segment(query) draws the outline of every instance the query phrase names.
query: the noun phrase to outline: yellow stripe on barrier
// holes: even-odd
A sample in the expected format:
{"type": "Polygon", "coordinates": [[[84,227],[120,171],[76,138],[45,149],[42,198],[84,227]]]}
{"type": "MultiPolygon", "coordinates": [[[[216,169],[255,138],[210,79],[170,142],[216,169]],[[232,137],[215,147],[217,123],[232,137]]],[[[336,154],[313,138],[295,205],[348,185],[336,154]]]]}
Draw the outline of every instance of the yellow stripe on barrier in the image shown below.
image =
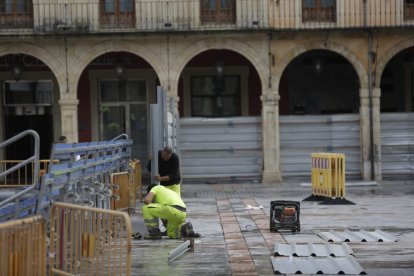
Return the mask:
{"type": "Polygon", "coordinates": [[[317,196],[321,196],[335,198],[339,198],[343,199],[345,196],[345,155],[336,153],[312,153],[311,157],[312,161],[311,177],[312,183],[312,194],[317,196]]]}
{"type": "Polygon", "coordinates": [[[0,276],[12,276],[27,275],[42,276],[46,275],[46,243],[45,220],[40,216],[36,216],[34,217],[17,220],[0,224],[0,276]]]}
{"type": "Polygon", "coordinates": [[[50,227],[50,244],[49,263],[51,275],[130,275],[131,259],[131,244],[132,228],[129,216],[124,212],[94,208],[58,202],[53,204],[52,209],[50,227]]]}

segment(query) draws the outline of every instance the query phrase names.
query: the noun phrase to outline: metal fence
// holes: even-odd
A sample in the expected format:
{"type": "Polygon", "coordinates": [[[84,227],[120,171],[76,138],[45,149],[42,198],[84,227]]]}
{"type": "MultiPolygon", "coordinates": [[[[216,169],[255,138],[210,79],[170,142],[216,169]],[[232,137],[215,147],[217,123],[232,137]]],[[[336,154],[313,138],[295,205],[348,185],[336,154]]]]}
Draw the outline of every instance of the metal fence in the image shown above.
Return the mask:
{"type": "MultiPolygon", "coordinates": [[[[111,190],[110,174],[129,170],[128,164],[131,157],[131,150],[132,140],[127,139],[126,135],[119,138],[126,138],[109,141],[102,141],[83,143],[68,144],[64,143],[54,144],[52,148],[51,157],[52,162],[49,163],[48,170],[41,178],[41,180],[34,181],[32,185],[0,202],[0,221],[4,221],[39,214],[49,217],[50,206],[52,202],[65,202],[109,209],[111,200],[114,200],[111,190]],[[59,160],[59,163],[55,163],[54,160],[59,160]]],[[[34,170],[34,179],[38,179],[38,175],[39,169],[37,164],[34,170]]],[[[12,171],[8,170],[0,173],[0,177],[6,176],[12,171]]],[[[33,157],[26,162],[33,162],[33,157]]]]}
{"type": "MultiPolygon", "coordinates": [[[[31,162],[8,174],[7,176],[0,180],[0,188],[9,188],[19,186],[31,185],[34,181],[34,173],[35,163],[31,162]]],[[[7,170],[22,163],[25,160],[0,160],[0,173],[7,170]]],[[[39,170],[38,175],[41,176],[47,171],[50,160],[39,160],[39,170]]],[[[58,163],[58,159],[53,162],[58,163]]]]}
{"type": "Polygon", "coordinates": [[[49,259],[50,275],[130,275],[131,261],[131,242],[132,228],[129,216],[124,212],[106,210],[64,203],[55,203],[52,208],[50,227],[50,244],[49,259]]]}
{"type": "Polygon", "coordinates": [[[67,3],[59,3],[42,0],[33,3],[29,3],[19,8],[5,6],[4,2],[0,6],[0,33],[38,33],[43,34],[70,33],[119,32],[156,32],[179,31],[226,30],[246,30],[251,29],[274,30],[301,30],[324,29],[364,28],[395,27],[407,27],[414,26],[414,5],[412,1],[400,0],[362,0],[313,1],[291,0],[238,0],[221,2],[202,0],[146,1],[121,0],[109,5],[104,1],[82,1],[67,3]]]}
{"type": "Polygon", "coordinates": [[[46,275],[46,242],[45,221],[41,216],[33,217],[0,224],[0,276],[11,276],[26,275],[41,276],[46,275]]]}

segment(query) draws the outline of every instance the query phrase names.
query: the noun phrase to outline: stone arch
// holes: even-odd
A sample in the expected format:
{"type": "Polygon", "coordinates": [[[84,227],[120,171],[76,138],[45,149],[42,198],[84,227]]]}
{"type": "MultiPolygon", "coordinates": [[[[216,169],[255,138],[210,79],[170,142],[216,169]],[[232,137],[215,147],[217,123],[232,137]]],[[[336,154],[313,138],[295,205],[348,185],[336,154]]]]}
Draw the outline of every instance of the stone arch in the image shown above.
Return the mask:
{"type": "Polygon", "coordinates": [[[360,88],[368,88],[368,75],[361,61],[349,50],[344,46],[335,42],[322,43],[319,41],[314,41],[299,46],[287,53],[278,65],[275,71],[274,79],[274,83],[275,87],[279,87],[280,80],[283,73],[287,67],[295,58],[304,53],[313,50],[329,50],[338,54],[342,56],[348,60],[352,65],[357,73],[359,80],[360,88]]]}
{"type": "Polygon", "coordinates": [[[0,44],[0,56],[11,54],[25,54],[30,55],[42,61],[46,65],[48,66],[56,78],[60,89],[59,89],[62,94],[62,87],[66,86],[65,74],[64,69],[63,71],[64,66],[58,58],[48,51],[38,46],[32,44],[19,42],[15,43],[11,42],[11,43],[0,44]]]}
{"type": "Polygon", "coordinates": [[[402,51],[406,49],[414,46],[414,37],[409,39],[408,39],[401,42],[398,42],[388,50],[387,50],[378,63],[376,71],[374,77],[374,86],[379,88],[380,84],[381,78],[385,68],[391,60],[395,56],[402,51]]]}
{"type": "Polygon", "coordinates": [[[74,59],[69,67],[69,75],[72,76],[70,80],[70,86],[75,88],[73,91],[77,92],[79,80],[82,73],[85,69],[93,60],[95,58],[103,54],[110,52],[117,52],[122,51],[130,53],[138,56],[142,58],[146,61],[152,66],[156,73],[162,85],[166,85],[162,82],[167,74],[166,71],[167,70],[162,61],[159,57],[154,51],[147,47],[141,45],[135,42],[124,40],[119,40],[115,41],[111,40],[106,41],[100,42],[90,48],[81,55],[74,59]]]}
{"type": "Polygon", "coordinates": [[[178,81],[181,73],[189,61],[197,55],[208,50],[220,49],[233,51],[243,56],[253,64],[258,73],[262,87],[262,92],[267,87],[268,75],[268,71],[267,50],[265,55],[260,55],[260,53],[244,42],[231,38],[207,38],[209,39],[202,40],[186,48],[181,54],[177,56],[170,72],[174,74],[170,79],[175,86],[175,91],[178,91],[178,81]]]}

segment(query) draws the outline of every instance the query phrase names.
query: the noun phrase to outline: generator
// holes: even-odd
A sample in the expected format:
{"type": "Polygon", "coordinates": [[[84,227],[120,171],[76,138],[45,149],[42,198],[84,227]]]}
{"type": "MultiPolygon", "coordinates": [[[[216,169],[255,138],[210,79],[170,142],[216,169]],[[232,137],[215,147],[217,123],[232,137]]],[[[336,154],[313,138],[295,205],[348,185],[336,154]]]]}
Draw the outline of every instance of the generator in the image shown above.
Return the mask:
{"type": "Polygon", "coordinates": [[[299,217],[300,213],[300,202],[292,201],[285,201],[280,200],[276,201],[271,201],[270,208],[270,231],[274,232],[278,232],[280,230],[290,230],[294,232],[300,231],[300,221],[299,217]]]}

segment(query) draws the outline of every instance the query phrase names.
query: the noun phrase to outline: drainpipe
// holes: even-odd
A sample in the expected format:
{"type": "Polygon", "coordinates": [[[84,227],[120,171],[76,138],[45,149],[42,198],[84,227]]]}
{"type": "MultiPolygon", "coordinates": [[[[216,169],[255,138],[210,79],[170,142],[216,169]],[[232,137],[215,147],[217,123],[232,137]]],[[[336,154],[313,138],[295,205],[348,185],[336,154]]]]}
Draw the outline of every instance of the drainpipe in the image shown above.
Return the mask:
{"type": "Polygon", "coordinates": [[[375,158],[374,149],[374,139],[373,134],[374,136],[373,125],[373,102],[372,98],[373,90],[372,64],[375,53],[373,53],[372,48],[372,31],[368,29],[368,78],[369,86],[368,84],[369,104],[369,114],[370,136],[370,150],[371,172],[371,180],[374,180],[374,173],[375,175],[374,168],[375,166],[374,161],[375,163],[374,156],[375,158]]]}

